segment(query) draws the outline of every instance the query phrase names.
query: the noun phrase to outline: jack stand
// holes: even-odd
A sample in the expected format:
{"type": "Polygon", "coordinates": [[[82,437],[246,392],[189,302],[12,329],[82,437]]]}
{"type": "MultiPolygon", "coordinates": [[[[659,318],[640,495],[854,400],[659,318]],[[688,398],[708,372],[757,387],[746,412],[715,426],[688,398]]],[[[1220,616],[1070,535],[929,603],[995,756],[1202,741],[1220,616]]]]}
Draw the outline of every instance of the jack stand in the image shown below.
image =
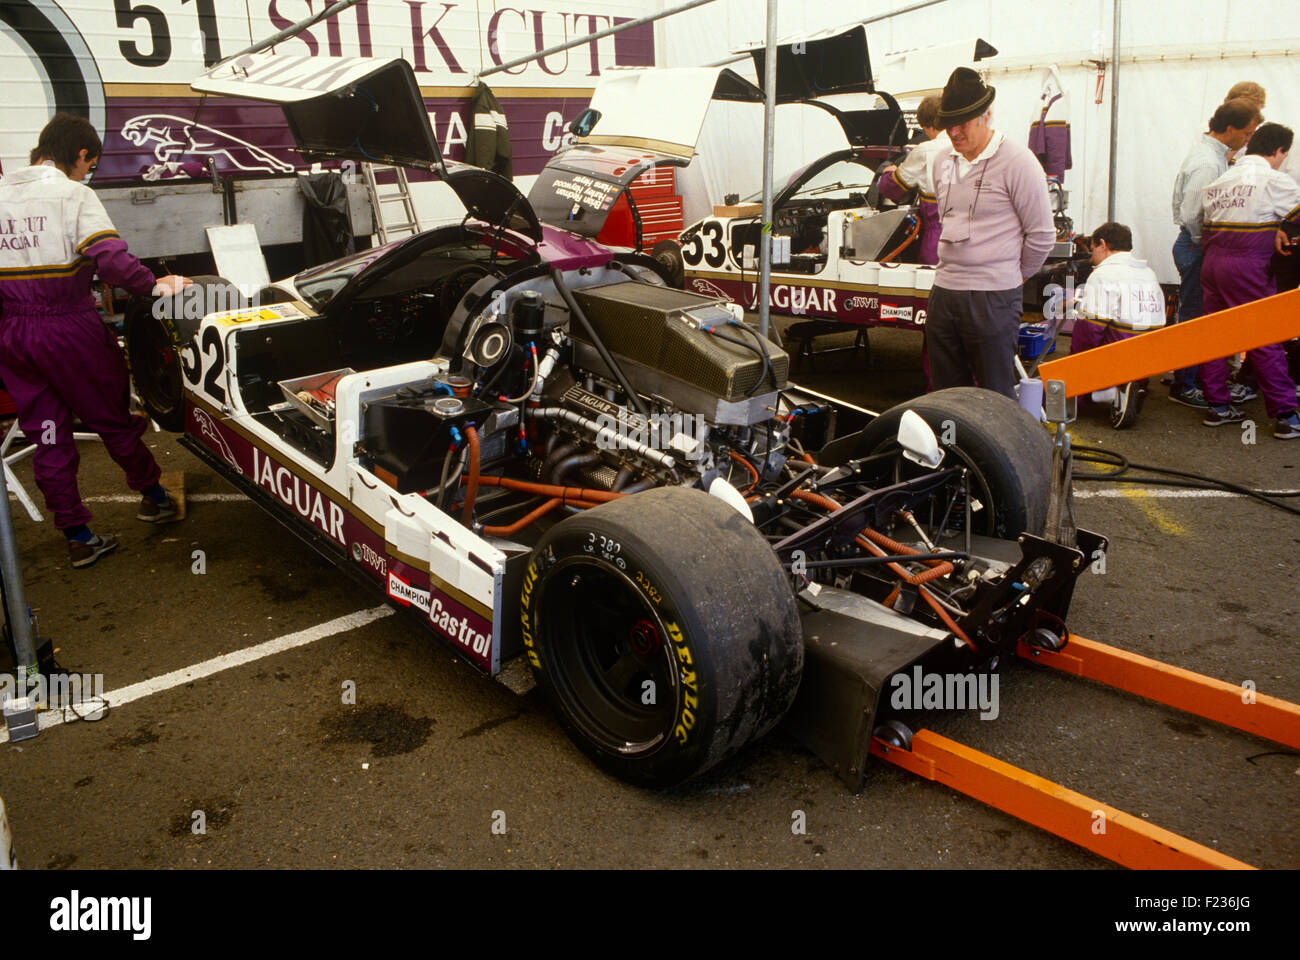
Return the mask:
{"type": "Polygon", "coordinates": [[[1051,469],[1051,483],[1044,532],[1045,540],[1062,546],[1077,547],[1077,531],[1072,492],[1072,448],[1066,425],[1077,417],[1077,400],[1073,397],[1066,398],[1064,381],[1050,380],[1045,383],[1045,417],[1055,428],[1051,469]]]}

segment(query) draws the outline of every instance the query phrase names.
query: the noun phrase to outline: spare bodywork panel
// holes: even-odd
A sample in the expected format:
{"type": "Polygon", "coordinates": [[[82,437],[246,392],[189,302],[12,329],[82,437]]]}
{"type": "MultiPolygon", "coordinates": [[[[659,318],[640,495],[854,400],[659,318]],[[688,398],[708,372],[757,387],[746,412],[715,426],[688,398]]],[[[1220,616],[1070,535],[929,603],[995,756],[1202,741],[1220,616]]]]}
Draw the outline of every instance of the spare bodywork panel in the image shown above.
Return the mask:
{"type": "Polygon", "coordinates": [[[628,71],[603,77],[592,96],[591,108],[600,114],[590,135],[578,140],[578,144],[618,146],[682,158],[689,161],[694,152],[706,114],[713,100],[762,103],[763,95],[760,89],[733,71],[723,67],[694,67],[628,71]]]}
{"type": "Polygon", "coordinates": [[[305,56],[259,53],[240,56],[218,65],[190,84],[196,91],[279,103],[300,152],[307,161],[340,160],[396,165],[429,171],[440,176],[454,191],[473,217],[495,225],[509,227],[540,241],[541,225],[525,198],[511,181],[478,167],[444,160],[438,147],[412,67],[401,57],[382,61],[363,58],[322,59],[305,56]]]}
{"type": "Polygon", "coordinates": [[[710,103],[715,100],[761,103],[763,93],[749,81],[722,66],[631,71],[602,78],[591,100],[591,109],[600,114],[591,133],[551,160],[537,179],[527,198],[541,221],[589,238],[598,235],[619,195],[644,171],[663,165],[687,166],[693,155],[710,103]]]}
{"type": "MultiPolygon", "coordinates": [[[[864,24],[856,24],[846,28],[833,28],[805,37],[800,37],[777,44],[777,104],[812,100],[832,93],[875,92],[864,24]]],[[[765,73],[766,46],[758,45],[745,50],[751,55],[761,86],[765,73]]]]}

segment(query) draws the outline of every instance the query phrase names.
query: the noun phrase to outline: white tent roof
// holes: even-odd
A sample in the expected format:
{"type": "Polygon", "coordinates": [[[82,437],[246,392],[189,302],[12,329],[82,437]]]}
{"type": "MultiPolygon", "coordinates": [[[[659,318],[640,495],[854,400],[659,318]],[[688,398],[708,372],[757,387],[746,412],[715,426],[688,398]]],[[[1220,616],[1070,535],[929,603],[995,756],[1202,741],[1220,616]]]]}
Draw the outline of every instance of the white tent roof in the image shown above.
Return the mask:
{"type": "MultiPolygon", "coordinates": [[[[1121,4],[1120,100],[1115,219],[1133,228],[1136,254],[1148,260],[1165,283],[1178,280],[1170,254],[1176,231],[1169,208],[1173,181],[1184,156],[1234,82],[1251,79],[1267,88],[1266,118],[1300,129],[1300,20],[1293,0],[1146,0],[1121,4]]],[[[888,55],[982,37],[1000,51],[984,68],[997,91],[993,125],[1018,142],[1025,143],[1049,67],[1056,64],[1069,100],[1073,165],[1064,178],[1076,231],[1090,232],[1107,219],[1112,71],[1107,65],[1098,96],[1098,61],[1111,57],[1113,0],[1072,0],[1045,5],[1018,0],[949,0],[866,25],[873,65],[880,87],[900,93],[884,64],[888,55]]],[[[759,189],[761,177],[761,119],[746,105],[726,105],[712,110],[698,147],[697,176],[714,201],[731,192],[747,195],[759,189]]],[[[708,64],[763,38],[761,4],[728,0],[661,22],[659,47],[666,65],[708,64]]],[[[844,144],[842,133],[832,119],[811,108],[791,107],[778,110],[777,173],[844,144]]],[[[779,9],[779,35],[808,34],[910,5],[910,0],[848,0],[838,4],[781,2],[779,9]]],[[[1300,147],[1283,169],[1300,177],[1300,147]]],[[[752,78],[752,68],[742,63],[735,67],[752,78]]],[[[930,62],[929,53],[911,59],[930,62]]]]}

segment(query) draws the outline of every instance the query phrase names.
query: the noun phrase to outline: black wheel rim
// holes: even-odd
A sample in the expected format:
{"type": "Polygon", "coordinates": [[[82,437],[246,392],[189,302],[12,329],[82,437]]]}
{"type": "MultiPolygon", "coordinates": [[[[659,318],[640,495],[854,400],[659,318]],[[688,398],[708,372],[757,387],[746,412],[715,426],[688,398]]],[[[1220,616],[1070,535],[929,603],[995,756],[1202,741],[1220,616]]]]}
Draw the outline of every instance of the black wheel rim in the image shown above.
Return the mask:
{"type": "MultiPolygon", "coordinates": [[[[968,471],[971,493],[982,504],[983,509],[977,513],[972,513],[972,533],[985,536],[998,536],[998,508],[985,475],[968,455],[955,445],[945,445],[942,449],[947,453],[954,454],[968,471]]],[[[880,444],[871,453],[876,454],[897,451],[894,482],[899,482],[921,476],[932,471],[905,458],[896,442],[891,440],[880,444]]],[[[961,520],[963,506],[960,493],[949,523],[961,520]]],[[[948,463],[940,466],[947,467],[954,464],[948,463]]]]}
{"type": "Polygon", "coordinates": [[[678,686],[672,648],[662,621],[640,588],[622,572],[580,557],[561,562],[551,571],[537,598],[536,626],[548,665],[548,673],[556,695],[571,719],[589,741],[616,755],[639,755],[657,751],[671,734],[678,710],[678,686]],[[644,703],[646,690],[653,690],[653,703],[644,703]]]}
{"type": "Polygon", "coordinates": [[[181,378],[179,358],[169,335],[160,322],[151,318],[132,324],[131,344],[131,370],[141,402],[152,416],[167,416],[177,409],[181,401],[181,378]]]}

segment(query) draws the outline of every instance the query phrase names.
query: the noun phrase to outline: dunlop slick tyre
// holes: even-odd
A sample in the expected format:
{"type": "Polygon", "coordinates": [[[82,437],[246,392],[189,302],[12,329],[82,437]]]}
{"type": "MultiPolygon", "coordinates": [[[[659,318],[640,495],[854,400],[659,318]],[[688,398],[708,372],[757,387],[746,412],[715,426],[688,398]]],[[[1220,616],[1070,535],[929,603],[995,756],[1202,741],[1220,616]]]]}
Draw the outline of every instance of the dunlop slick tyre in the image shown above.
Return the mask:
{"type": "Polygon", "coordinates": [[[671,787],[714,766],[772,728],[785,715],[797,693],[804,658],[801,627],[790,583],[764,538],[734,509],[698,490],[666,487],[641,493],[570,516],[548,531],[533,552],[520,597],[525,650],[534,673],[571,740],[605,770],[633,784],[653,788],[671,787]]]}

